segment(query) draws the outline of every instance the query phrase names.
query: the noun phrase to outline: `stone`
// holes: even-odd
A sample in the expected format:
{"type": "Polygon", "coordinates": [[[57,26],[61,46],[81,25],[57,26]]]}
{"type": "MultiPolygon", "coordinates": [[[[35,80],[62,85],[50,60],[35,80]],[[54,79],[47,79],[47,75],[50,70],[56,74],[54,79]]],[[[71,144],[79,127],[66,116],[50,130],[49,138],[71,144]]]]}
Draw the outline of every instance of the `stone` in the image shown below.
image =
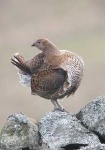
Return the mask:
{"type": "Polygon", "coordinates": [[[33,150],[39,150],[39,141],[40,139],[38,130],[38,126],[35,120],[33,119],[31,119],[25,116],[24,114],[20,113],[16,113],[14,114],[9,116],[3,128],[2,129],[0,136],[0,148],[3,150],[23,150],[27,149],[28,150],[28,149],[33,150]]]}
{"type": "Polygon", "coordinates": [[[105,150],[105,144],[97,144],[99,145],[96,144],[94,145],[92,145],[80,148],[79,150],[105,150]]]}
{"type": "Polygon", "coordinates": [[[82,146],[92,145],[100,143],[100,142],[97,136],[84,127],[78,119],[73,115],[67,112],[63,112],[59,110],[55,110],[55,111],[50,112],[43,116],[41,119],[39,127],[39,131],[41,135],[42,140],[49,148],[49,150],[61,150],[66,149],[69,144],[69,149],[73,146],[75,146],[74,149],[76,148],[80,148],[82,146]]]}
{"type": "Polygon", "coordinates": [[[93,131],[94,133],[98,135],[101,142],[101,143],[105,143],[105,118],[101,119],[97,124],[95,124],[93,131]]]}
{"type": "Polygon", "coordinates": [[[105,96],[101,96],[97,98],[91,102],[83,108],[80,111],[77,115],[76,115],[79,120],[81,120],[82,123],[88,128],[92,131],[99,136],[100,141],[103,143],[105,143],[105,96]]]}

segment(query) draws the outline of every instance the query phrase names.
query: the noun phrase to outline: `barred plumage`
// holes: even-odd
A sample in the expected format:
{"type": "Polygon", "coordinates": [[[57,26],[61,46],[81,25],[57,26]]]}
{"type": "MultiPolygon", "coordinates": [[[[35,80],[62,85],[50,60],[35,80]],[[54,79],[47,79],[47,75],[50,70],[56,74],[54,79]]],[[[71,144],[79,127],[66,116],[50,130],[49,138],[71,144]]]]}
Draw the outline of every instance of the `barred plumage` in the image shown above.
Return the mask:
{"type": "Polygon", "coordinates": [[[59,109],[63,110],[61,106],[58,104],[57,99],[60,99],[66,96],[68,96],[72,94],[76,91],[80,84],[83,76],[84,70],[84,62],[82,58],[76,54],[72,52],[65,50],[59,50],[52,42],[47,39],[40,39],[31,45],[36,47],[42,51],[41,53],[37,54],[34,58],[30,60],[26,60],[19,54],[18,53],[14,54],[15,59],[11,59],[13,65],[14,65],[18,68],[18,72],[20,76],[21,80],[21,83],[27,86],[30,86],[32,94],[37,95],[46,99],[50,99],[51,101],[54,105],[55,109],[59,109]]]}

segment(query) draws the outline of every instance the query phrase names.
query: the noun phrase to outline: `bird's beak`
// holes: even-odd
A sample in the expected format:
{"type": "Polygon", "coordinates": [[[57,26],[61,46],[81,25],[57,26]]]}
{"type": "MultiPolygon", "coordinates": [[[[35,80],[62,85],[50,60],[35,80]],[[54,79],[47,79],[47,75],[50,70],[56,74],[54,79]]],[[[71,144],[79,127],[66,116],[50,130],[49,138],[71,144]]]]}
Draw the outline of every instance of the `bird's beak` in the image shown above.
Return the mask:
{"type": "Polygon", "coordinates": [[[36,46],[36,42],[35,42],[30,46],[36,46]]]}

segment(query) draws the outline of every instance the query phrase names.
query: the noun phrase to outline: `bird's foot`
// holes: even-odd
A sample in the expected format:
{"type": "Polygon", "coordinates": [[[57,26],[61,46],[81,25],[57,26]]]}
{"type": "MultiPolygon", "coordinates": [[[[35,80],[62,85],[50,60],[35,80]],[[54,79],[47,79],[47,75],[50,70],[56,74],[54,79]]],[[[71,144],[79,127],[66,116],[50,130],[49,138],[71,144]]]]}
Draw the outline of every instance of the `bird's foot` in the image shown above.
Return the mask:
{"type": "Polygon", "coordinates": [[[56,111],[66,112],[67,111],[63,108],[55,107],[53,110],[53,112],[56,111]]]}
{"type": "Polygon", "coordinates": [[[36,95],[36,93],[35,92],[31,92],[31,95],[36,95]]]}

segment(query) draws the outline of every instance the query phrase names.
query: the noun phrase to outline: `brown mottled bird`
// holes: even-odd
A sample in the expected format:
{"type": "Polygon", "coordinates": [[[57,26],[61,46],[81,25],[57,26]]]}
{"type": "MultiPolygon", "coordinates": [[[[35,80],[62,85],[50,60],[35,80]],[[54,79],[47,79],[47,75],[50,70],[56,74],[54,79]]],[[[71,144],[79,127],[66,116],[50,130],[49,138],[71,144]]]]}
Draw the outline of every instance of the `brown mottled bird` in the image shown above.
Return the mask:
{"type": "Polygon", "coordinates": [[[81,57],[74,53],[66,50],[59,50],[50,40],[43,38],[44,39],[39,39],[31,45],[37,47],[42,52],[38,54],[32,59],[30,60],[25,60],[19,53],[15,53],[14,55],[14,59],[11,59],[12,64],[16,66],[18,69],[18,73],[20,78],[20,82],[24,85],[31,87],[31,92],[32,94],[37,95],[46,99],[50,99],[54,106],[54,109],[58,109],[63,110],[63,109],[56,100],[59,99],[66,97],[64,96],[69,96],[75,92],[79,86],[82,78],[83,77],[84,67],[84,62],[81,57]]]}

